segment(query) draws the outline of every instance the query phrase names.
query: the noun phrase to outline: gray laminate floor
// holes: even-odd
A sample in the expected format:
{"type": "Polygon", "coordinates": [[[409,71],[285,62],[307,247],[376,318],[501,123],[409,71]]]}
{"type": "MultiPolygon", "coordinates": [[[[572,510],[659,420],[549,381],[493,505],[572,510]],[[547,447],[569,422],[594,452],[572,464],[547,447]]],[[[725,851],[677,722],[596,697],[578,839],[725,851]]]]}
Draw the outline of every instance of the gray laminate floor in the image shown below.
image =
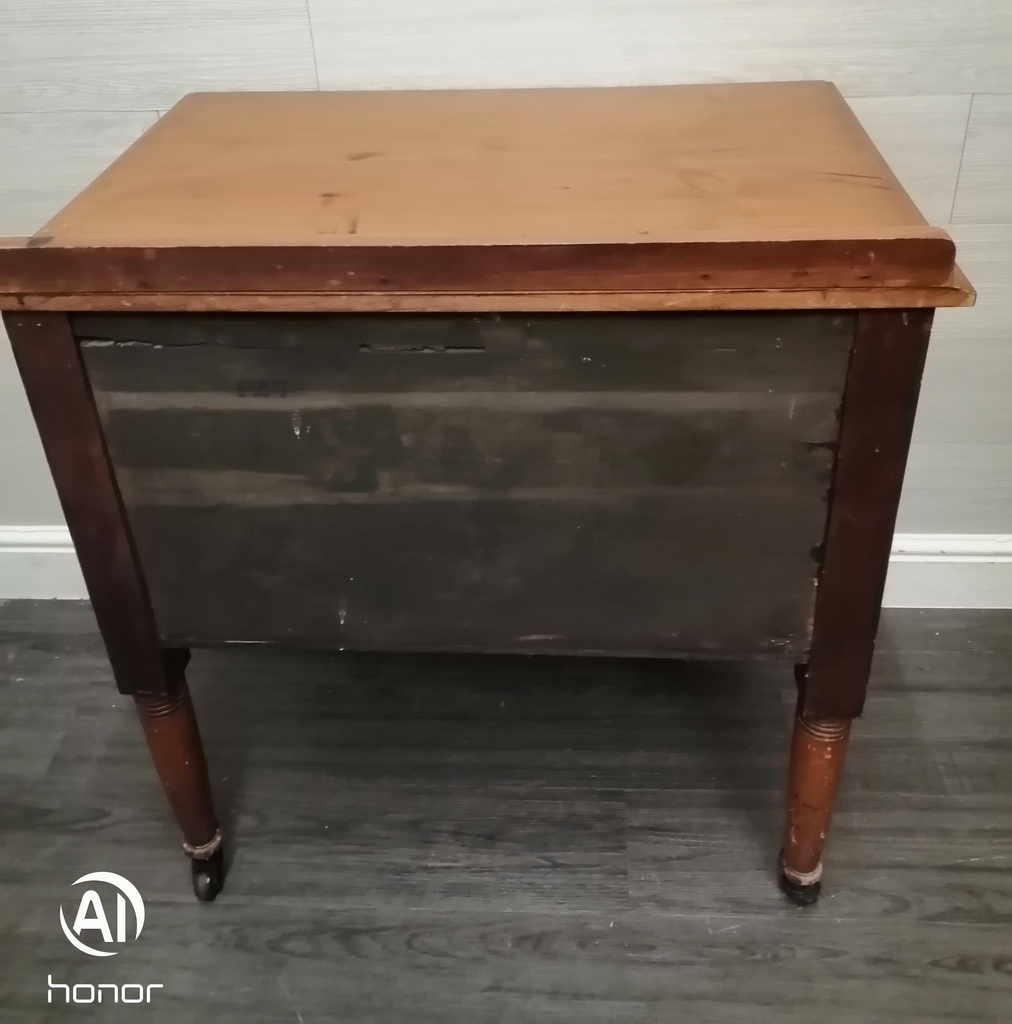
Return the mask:
{"type": "Polygon", "coordinates": [[[885,617],[867,712],[855,731],[820,905],[802,911],[783,901],[773,880],[792,693],[787,671],[639,662],[279,654],[248,650],[195,653],[190,676],[233,857],[225,892],[214,905],[198,905],[128,699],[117,696],[87,605],[13,602],[0,606],[0,1021],[83,1020],[238,1022],[669,1022],[851,1024],[1012,1019],[1012,612],[889,612],[885,617]],[[147,901],[145,931],[113,958],[94,959],[70,947],[60,928],[59,908],[76,911],[79,875],[101,869],[131,878],[147,901]],[[70,985],[160,983],[149,1006],[70,1006],[46,1003],[48,978],[70,985]]]}

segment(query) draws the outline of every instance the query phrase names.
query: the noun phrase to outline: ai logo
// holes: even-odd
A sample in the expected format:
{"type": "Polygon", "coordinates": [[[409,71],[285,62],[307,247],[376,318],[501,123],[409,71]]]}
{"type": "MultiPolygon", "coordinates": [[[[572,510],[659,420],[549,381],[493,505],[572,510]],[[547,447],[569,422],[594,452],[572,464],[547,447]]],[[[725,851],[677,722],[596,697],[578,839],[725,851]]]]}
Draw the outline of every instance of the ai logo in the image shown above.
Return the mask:
{"type": "Polygon", "coordinates": [[[96,942],[125,944],[128,940],[127,931],[127,905],[132,909],[135,927],[132,939],[139,938],[144,924],[145,912],[142,898],[137,888],[127,879],[116,873],[100,871],[81,876],[72,884],[99,883],[111,886],[116,890],[114,912],[111,918],[106,912],[105,905],[97,890],[91,887],[82,894],[72,927],[69,926],[62,905],[60,909],[60,921],[66,938],[78,949],[92,956],[101,957],[116,955],[118,950],[97,949],[82,940],[82,933],[89,932],[88,938],[96,942]],[[115,938],[111,926],[110,921],[115,921],[115,938]]]}

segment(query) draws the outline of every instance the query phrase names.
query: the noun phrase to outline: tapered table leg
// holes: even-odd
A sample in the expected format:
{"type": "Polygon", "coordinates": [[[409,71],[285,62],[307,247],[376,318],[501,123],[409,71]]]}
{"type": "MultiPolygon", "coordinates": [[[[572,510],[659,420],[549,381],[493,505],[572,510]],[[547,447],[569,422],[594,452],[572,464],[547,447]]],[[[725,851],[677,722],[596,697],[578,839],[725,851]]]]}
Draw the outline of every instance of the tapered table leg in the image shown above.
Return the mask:
{"type": "Polygon", "coordinates": [[[214,809],[203,748],[195,713],[185,677],[181,670],[170,676],[170,687],[163,693],[135,693],[134,698],[155,767],[183,835],[183,848],[192,861],[195,892],[200,900],[212,901],[222,886],[222,837],[214,809]]]}
{"type": "Polygon", "coordinates": [[[201,900],[212,900],[223,884],[221,839],[214,814],[200,737],[183,672],[189,652],[163,647],[89,381],[69,319],[65,312],[5,313],[4,320],[73,541],[119,691],[134,696],[157,770],[184,835],[184,849],[192,859],[194,889],[201,900]]]}
{"type": "Polygon", "coordinates": [[[790,759],[787,808],[780,868],[781,887],[798,904],[811,904],[818,898],[822,871],[822,854],[838,791],[850,733],[850,720],[811,720],[800,714],[795,718],[790,759]]]}
{"type": "Polygon", "coordinates": [[[840,781],[852,720],[862,713],[867,691],[893,533],[932,320],[932,310],[864,310],[858,315],[844,392],[826,528],[816,589],[807,659],[797,669],[799,701],[792,742],[787,815],[781,862],[781,887],[798,903],[812,903],[819,896],[822,853],[840,781]]]}

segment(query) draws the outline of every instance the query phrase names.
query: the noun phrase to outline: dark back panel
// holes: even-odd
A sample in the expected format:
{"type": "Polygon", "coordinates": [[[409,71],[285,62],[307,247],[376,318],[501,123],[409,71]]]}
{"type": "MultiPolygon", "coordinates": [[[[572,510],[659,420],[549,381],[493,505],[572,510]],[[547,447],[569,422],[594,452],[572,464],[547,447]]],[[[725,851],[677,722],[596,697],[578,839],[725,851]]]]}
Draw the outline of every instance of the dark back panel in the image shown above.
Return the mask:
{"type": "Polygon", "coordinates": [[[171,643],[260,640],[366,648],[593,651],[619,653],[773,653],[803,649],[854,317],[829,313],[701,314],[520,315],[80,315],[74,319],[163,635],[171,643]]]}

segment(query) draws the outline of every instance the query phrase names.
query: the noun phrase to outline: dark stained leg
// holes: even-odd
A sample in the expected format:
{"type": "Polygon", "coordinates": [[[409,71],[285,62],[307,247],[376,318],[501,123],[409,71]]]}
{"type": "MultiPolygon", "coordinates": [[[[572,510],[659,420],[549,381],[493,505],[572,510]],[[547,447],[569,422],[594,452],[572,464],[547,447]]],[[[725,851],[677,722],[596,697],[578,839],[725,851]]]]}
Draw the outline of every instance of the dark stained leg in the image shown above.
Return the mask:
{"type": "Polygon", "coordinates": [[[808,661],[798,668],[799,702],[792,749],[787,817],[781,879],[785,891],[799,902],[812,903],[818,895],[822,848],[835,800],[852,719],[860,715],[864,705],[893,534],[933,314],[933,310],[884,310],[859,313],[844,395],[828,519],[814,609],[808,661]]]}
{"type": "Polygon", "coordinates": [[[195,894],[203,901],[213,900],[222,887],[223,875],[222,838],[213,805],[203,748],[195,713],[183,670],[187,658],[181,656],[171,672],[169,689],[164,692],[135,692],[134,697],[144,732],[157,772],[183,835],[183,849],[191,859],[195,894]]]}
{"type": "MultiPolygon", "coordinates": [[[[183,674],[188,652],[162,648],[138,556],[132,538],[85,369],[66,313],[4,313],[4,320],[74,544],[117,685],[122,693],[135,695],[156,764],[185,837],[187,852],[204,862],[216,858],[220,869],[221,856],[201,745],[183,674]]],[[[208,886],[198,887],[198,897],[207,898],[208,886]]]]}

